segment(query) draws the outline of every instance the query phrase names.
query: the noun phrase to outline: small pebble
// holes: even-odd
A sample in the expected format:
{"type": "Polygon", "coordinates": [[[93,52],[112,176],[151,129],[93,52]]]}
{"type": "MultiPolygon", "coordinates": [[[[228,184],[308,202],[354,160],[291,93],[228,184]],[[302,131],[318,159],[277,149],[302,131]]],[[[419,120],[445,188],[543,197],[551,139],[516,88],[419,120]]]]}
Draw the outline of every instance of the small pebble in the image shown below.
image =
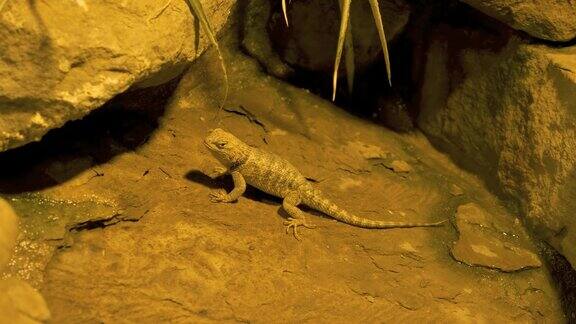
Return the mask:
{"type": "Polygon", "coordinates": [[[452,194],[454,196],[460,196],[464,194],[464,190],[458,186],[454,184],[452,184],[450,188],[450,194],[452,194]]]}
{"type": "Polygon", "coordinates": [[[406,162],[402,160],[395,160],[390,165],[392,170],[396,173],[408,173],[412,171],[412,167],[406,162]]]}

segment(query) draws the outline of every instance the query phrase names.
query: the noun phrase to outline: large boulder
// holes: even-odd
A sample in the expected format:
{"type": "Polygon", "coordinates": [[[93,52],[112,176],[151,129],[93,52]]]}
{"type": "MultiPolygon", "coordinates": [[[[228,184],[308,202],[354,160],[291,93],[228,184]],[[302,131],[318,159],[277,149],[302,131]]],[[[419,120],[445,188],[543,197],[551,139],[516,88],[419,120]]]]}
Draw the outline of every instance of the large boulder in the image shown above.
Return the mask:
{"type": "Polygon", "coordinates": [[[418,123],[426,134],[469,167],[481,173],[489,185],[515,201],[537,233],[563,254],[576,267],[576,222],[574,215],[576,202],[576,47],[557,48],[527,44],[518,39],[495,39],[481,33],[463,29],[457,30],[447,27],[434,30],[428,55],[421,97],[421,112],[418,123]]]}
{"type": "MultiPolygon", "coordinates": [[[[72,1],[49,0],[45,1],[8,1],[0,15],[0,152],[40,139],[48,130],[62,126],[67,121],[81,118],[114,96],[132,87],[146,87],[161,84],[180,74],[191,60],[199,56],[208,45],[207,39],[202,31],[198,31],[193,17],[185,1],[132,0],[128,1],[72,1]]],[[[203,5],[215,31],[220,30],[229,16],[234,0],[214,1],[204,0],[203,5]]]]}
{"type": "Polygon", "coordinates": [[[503,22],[518,30],[523,31],[534,37],[546,40],[557,41],[568,41],[576,38],[576,2],[568,0],[533,0],[529,1],[507,0],[460,0],[466,3],[490,16],[503,22]]]}

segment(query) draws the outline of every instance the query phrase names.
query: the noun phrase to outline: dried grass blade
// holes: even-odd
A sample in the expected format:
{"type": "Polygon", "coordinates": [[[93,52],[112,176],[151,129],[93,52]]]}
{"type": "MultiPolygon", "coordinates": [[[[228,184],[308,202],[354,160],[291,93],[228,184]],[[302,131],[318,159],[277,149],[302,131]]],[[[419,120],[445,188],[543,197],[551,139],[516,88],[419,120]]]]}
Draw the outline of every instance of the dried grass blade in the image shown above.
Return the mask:
{"type": "Polygon", "coordinates": [[[344,52],[346,73],[348,85],[348,90],[351,95],[353,91],[355,72],[355,64],[354,43],[352,33],[352,25],[349,20],[344,46],[344,52]]]}
{"type": "Polygon", "coordinates": [[[283,14],[285,21],[287,27],[289,27],[289,23],[287,13],[287,9],[286,0],[282,0],[282,6],[283,14]]]}
{"type": "Polygon", "coordinates": [[[379,7],[378,0],[369,0],[376,25],[381,43],[383,51],[388,79],[390,86],[392,85],[391,80],[391,71],[389,53],[387,45],[387,42],[385,34],[379,7]]]}
{"type": "Polygon", "coordinates": [[[207,18],[204,10],[199,0],[186,0],[189,6],[193,11],[197,18],[200,22],[200,24],[207,35],[209,40],[216,49],[221,64],[221,68],[223,72],[225,87],[224,97],[220,106],[221,109],[227,100],[229,88],[229,83],[227,71],[221,50],[220,49],[214,33],[212,28],[207,18]]]}

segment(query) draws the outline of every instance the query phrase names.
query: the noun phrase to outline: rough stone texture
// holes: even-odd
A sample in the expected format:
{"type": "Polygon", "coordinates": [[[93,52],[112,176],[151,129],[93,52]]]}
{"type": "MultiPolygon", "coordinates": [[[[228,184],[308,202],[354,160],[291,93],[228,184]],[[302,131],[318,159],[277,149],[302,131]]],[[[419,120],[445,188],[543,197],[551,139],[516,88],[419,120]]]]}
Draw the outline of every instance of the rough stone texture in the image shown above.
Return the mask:
{"type": "Polygon", "coordinates": [[[454,196],[460,196],[465,194],[464,190],[460,187],[457,185],[454,184],[450,185],[450,190],[449,192],[454,196]]]}
{"type": "Polygon", "coordinates": [[[460,0],[470,5],[492,17],[497,19],[505,23],[518,30],[522,30],[532,36],[537,38],[554,41],[568,41],[576,38],[576,1],[572,0],[532,0],[528,1],[508,0],[460,0]]]}
{"type": "MultiPolygon", "coordinates": [[[[130,216],[137,210],[149,211],[138,221],[95,224],[70,232],[45,268],[43,284],[39,286],[50,308],[54,323],[79,322],[279,322],[458,322],[562,322],[559,300],[545,268],[506,274],[488,269],[473,268],[454,261],[448,251],[458,234],[452,226],[430,229],[367,230],[343,224],[309,211],[305,211],[317,229],[303,230],[301,243],[284,231],[278,200],[251,189],[235,204],[212,204],[207,197],[211,190],[228,186],[231,180],[212,181],[197,171],[205,161],[216,162],[202,144],[206,131],[219,123],[213,120],[222,93],[214,76],[220,73],[215,54],[210,50],[187,73],[155,127],[139,134],[143,121],[130,125],[131,118],[113,118],[119,110],[103,111],[61,129],[34,145],[43,154],[24,154],[23,166],[17,170],[0,169],[0,192],[6,192],[22,182],[23,177],[32,182],[27,189],[57,201],[79,201],[83,196],[109,201],[130,216]],[[32,184],[47,175],[59,183],[41,186],[32,184]],[[71,146],[79,149],[61,152],[55,148],[71,146]],[[124,143],[140,143],[128,148],[124,143]],[[135,137],[147,140],[126,140],[135,137]]],[[[354,213],[374,219],[431,221],[451,218],[466,197],[453,197],[449,192],[450,184],[459,184],[481,207],[493,213],[507,213],[477,178],[457,168],[447,157],[435,151],[421,133],[400,135],[344,112],[323,99],[264,74],[257,63],[237,51],[238,43],[222,44],[232,65],[230,96],[218,126],[231,131],[250,144],[281,155],[293,163],[330,198],[354,213]],[[381,164],[400,159],[412,165],[412,172],[398,175],[381,164]]],[[[80,215],[82,207],[62,204],[51,210],[80,215]]],[[[24,223],[44,215],[25,217],[19,212],[24,223]]],[[[18,211],[35,200],[21,201],[18,211]]]]}
{"type": "Polygon", "coordinates": [[[437,144],[441,145],[469,167],[481,172],[491,185],[516,201],[522,213],[535,228],[538,233],[563,254],[576,266],[576,226],[574,215],[576,208],[576,113],[576,47],[558,48],[525,44],[514,38],[503,42],[469,30],[455,30],[448,28],[440,28],[432,33],[432,44],[429,51],[423,88],[419,125],[437,144]]]}
{"type": "Polygon", "coordinates": [[[18,234],[18,219],[13,209],[4,199],[0,198],[0,272],[1,274],[10,259],[13,252],[14,245],[16,241],[18,234]]]}
{"type": "Polygon", "coordinates": [[[482,266],[508,272],[541,267],[542,264],[537,255],[530,251],[524,246],[525,242],[518,240],[518,236],[515,232],[521,229],[519,222],[505,227],[502,226],[502,215],[494,215],[484,210],[475,203],[469,203],[458,207],[456,218],[456,226],[459,232],[459,238],[452,248],[451,252],[453,257],[458,260],[472,266],[482,266]],[[502,228],[508,228],[508,231],[502,231],[502,228]]]}
{"type": "Polygon", "coordinates": [[[43,323],[50,319],[51,315],[44,299],[38,291],[25,282],[17,279],[8,279],[0,280],[0,323],[28,324],[33,323],[43,323]]]}
{"type": "Polygon", "coordinates": [[[243,33],[242,46],[250,55],[257,59],[266,70],[270,74],[283,79],[290,77],[295,72],[292,68],[283,62],[281,58],[273,48],[267,28],[272,9],[272,4],[270,0],[252,0],[247,3],[245,10],[245,14],[243,18],[243,33]]]}
{"type": "MultiPolygon", "coordinates": [[[[312,71],[332,72],[333,68],[340,23],[340,15],[337,5],[338,1],[328,0],[306,1],[305,0],[292,1],[288,7],[288,17],[291,26],[287,28],[281,13],[275,13],[272,22],[272,29],[274,33],[274,39],[283,59],[290,64],[297,67],[312,71]]],[[[368,1],[352,1],[350,19],[354,43],[356,68],[362,69],[367,67],[382,55],[382,50],[374,20],[368,1]]],[[[410,14],[410,6],[403,0],[380,0],[380,8],[387,38],[389,42],[395,39],[407,24],[410,14]]]]}
{"type": "MultiPolygon", "coordinates": [[[[195,23],[185,1],[134,0],[126,1],[96,1],[51,0],[47,1],[9,1],[0,15],[0,152],[39,139],[50,129],[62,126],[67,121],[81,118],[117,94],[131,87],[145,87],[165,82],[181,73],[190,61],[198,57],[207,46],[203,33],[195,29],[195,23]]],[[[204,1],[206,12],[216,31],[220,30],[226,21],[235,0],[204,1]]]]}
{"type": "Polygon", "coordinates": [[[383,96],[377,99],[376,110],[376,117],[379,122],[391,129],[398,132],[407,132],[414,131],[415,127],[413,119],[409,111],[407,103],[398,95],[390,95],[388,96],[383,96]]]}
{"type": "MultiPolygon", "coordinates": [[[[72,197],[68,195],[64,201],[36,194],[12,196],[9,202],[20,217],[20,233],[10,261],[4,270],[4,276],[17,276],[35,287],[41,287],[43,280],[41,272],[49,261],[55,251],[70,245],[69,233],[112,225],[127,221],[132,222],[137,221],[147,212],[138,208],[139,202],[136,198],[130,199],[128,204],[120,208],[111,200],[104,201],[95,195],[78,196],[72,197]]],[[[54,175],[54,164],[59,164],[60,160],[45,167],[45,174],[50,177],[54,175]]],[[[67,172],[71,170],[80,171],[80,164],[75,167],[71,167],[67,172]]],[[[64,164],[69,166],[81,159],[76,159],[64,164]]],[[[83,182],[74,184],[83,187],[83,182]]],[[[89,177],[80,181],[89,181],[89,177]]],[[[90,169],[92,164],[85,167],[90,169]]],[[[82,192],[79,188],[76,192],[82,192]]]]}

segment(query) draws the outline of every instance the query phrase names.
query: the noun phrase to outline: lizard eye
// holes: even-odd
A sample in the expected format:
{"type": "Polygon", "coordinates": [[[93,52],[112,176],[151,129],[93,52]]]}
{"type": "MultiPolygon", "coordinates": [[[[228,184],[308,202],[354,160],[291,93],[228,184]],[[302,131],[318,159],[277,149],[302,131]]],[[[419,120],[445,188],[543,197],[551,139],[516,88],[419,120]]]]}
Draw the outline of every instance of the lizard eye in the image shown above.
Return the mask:
{"type": "Polygon", "coordinates": [[[223,148],[225,147],[227,143],[225,142],[217,142],[216,145],[218,148],[223,148]]]}

